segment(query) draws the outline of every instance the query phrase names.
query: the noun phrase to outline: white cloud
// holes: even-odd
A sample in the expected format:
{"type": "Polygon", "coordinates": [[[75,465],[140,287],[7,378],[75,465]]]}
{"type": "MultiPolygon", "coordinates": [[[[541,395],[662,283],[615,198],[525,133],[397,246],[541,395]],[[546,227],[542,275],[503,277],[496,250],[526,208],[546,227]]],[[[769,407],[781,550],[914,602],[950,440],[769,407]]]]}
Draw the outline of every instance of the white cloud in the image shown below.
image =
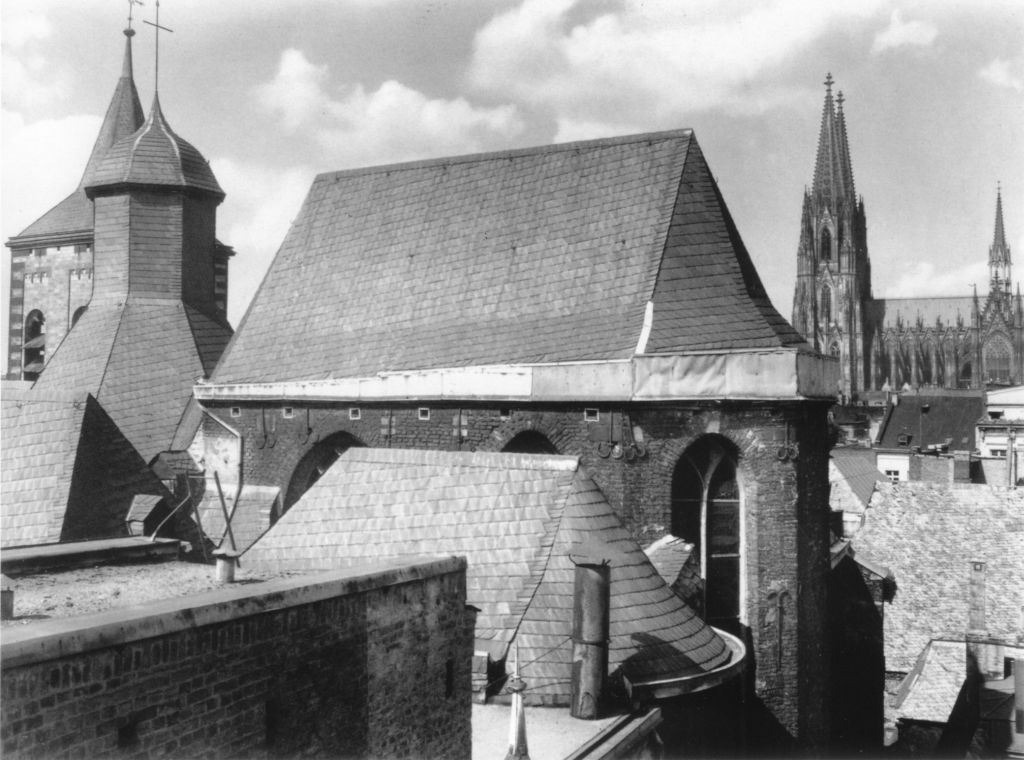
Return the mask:
{"type": "Polygon", "coordinates": [[[66,77],[57,71],[43,54],[34,51],[41,46],[34,44],[51,37],[52,27],[46,16],[39,10],[24,10],[20,12],[9,12],[5,6],[2,44],[2,84],[4,107],[10,109],[29,108],[54,102],[67,94],[68,88],[66,77]]]}
{"type": "Polygon", "coordinates": [[[994,59],[989,64],[979,71],[978,76],[983,80],[1002,88],[1007,88],[1020,92],[1024,91],[1024,81],[1021,77],[1014,74],[1012,70],[1013,64],[1009,61],[1001,59],[994,59]]]}
{"type": "Polygon", "coordinates": [[[523,123],[514,106],[479,107],[461,97],[453,99],[433,99],[397,81],[384,81],[376,91],[369,91],[360,84],[343,88],[340,98],[331,93],[328,67],[312,64],[301,51],[291,49],[284,52],[274,79],[257,87],[256,92],[263,107],[280,116],[287,130],[312,135],[335,168],[480,150],[506,142],[523,131],[523,123]]]}
{"type": "Polygon", "coordinates": [[[602,123],[623,126],[641,121],[648,127],[669,125],[696,111],[722,107],[736,113],[757,113],[804,96],[778,83],[776,73],[827,32],[853,20],[871,17],[881,0],[853,3],[783,0],[754,4],[740,1],[695,0],[689,3],[624,0],[622,8],[578,22],[573,19],[587,9],[575,0],[525,0],[516,7],[493,18],[476,36],[469,79],[481,92],[508,93],[526,103],[551,110],[564,122],[559,133],[572,135],[574,125],[602,123]]]}
{"type": "Polygon", "coordinates": [[[937,28],[929,23],[915,20],[903,22],[900,10],[894,10],[891,15],[889,25],[875,36],[871,52],[875,54],[888,50],[907,46],[918,47],[927,47],[933,43],[938,34],[937,28]]]}
{"type": "Polygon", "coordinates": [[[26,123],[21,114],[4,109],[2,113],[2,196],[3,200],[2,217],[4,239],[16,234],[62,199],[76,187],[86,163],[101,122],[99,116],[79,115],[26,123]]]}
{"type": "Polygon", "coordinates": [[[229,318],[236,327],[250,301],[299,210],[315,174],[311,167],[295,166],[282,170],[271,166],[219,158],[211,161],[212,167],[229,201],[222,205],[218,215],[218,238],[235,249],[237,254],[230,264],[229,318]]]}
{"type": "Polygon", "coordinates": [[[988,273],[987,262],[981,258],[959,267],[945,267],[938,269],[930,261],[918,261],[907,264],[895,278],[888,280],[881,297],[896,298],[907,298],[958,295],[970,295],[972,285],[976,285],[979,294],[983,299],[988,290],[988,273]]]}

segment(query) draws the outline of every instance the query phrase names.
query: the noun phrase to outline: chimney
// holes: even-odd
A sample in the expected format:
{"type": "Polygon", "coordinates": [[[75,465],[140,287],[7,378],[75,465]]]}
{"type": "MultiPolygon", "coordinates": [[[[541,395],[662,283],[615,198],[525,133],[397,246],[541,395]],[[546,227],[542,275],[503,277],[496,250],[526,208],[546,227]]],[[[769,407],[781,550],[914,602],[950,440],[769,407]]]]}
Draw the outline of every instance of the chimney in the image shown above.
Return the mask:
{"type": "Polygon", "coordinates": [[[576,718],[591,720],[599,718],[600,702],[603,695],[607,671],[610,622],[610,585],[611,567],[606,559],[569,554],[575,565],[572,639],[573,643],[571,686],[571,715],[576,718]]]}
{"type": "Polygon", "coordinates": [[[1002,643],[989,637],[986,618],[986,563],[982,561],[971,561],[970,566],[969,595],[969,619],[966,639],[968,654],[968,671],[970,671],[972,657],[980,673],[985,680],[1000,679],[1003,674],[1003,647],[1002,643]]]}

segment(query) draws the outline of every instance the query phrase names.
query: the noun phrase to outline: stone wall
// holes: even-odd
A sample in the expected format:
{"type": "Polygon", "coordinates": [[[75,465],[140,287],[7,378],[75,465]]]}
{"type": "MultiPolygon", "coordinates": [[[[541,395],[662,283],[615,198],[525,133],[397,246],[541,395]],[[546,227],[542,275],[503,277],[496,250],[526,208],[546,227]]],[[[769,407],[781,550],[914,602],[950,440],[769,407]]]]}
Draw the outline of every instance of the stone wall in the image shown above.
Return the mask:
{"type": "MultiPolygon", "coordinates": [[[[743,501],[742,634],[748,638],[756,694],[783,730],[813,746],[828,737],[825,613],[829,538],[827,404],[807,402],[786,403],[724,402],[652,405],[629,404],[499,405],[362,405],[209,405],[208,409],[241,435],[243,483],[281,487],[284,494],[294,474],[319,444],[331,444],[332,436],[374,447],[500,451],[522,433],[540,433],[561,454],[576,455],[636,539],[644,546],[670,532],[672,477],[685,449],[704,435],[717,435],[729,440],[738,452],[737,477],[743,501]]],[[[202,432],[209,448],[228,431],[210,419],[202,432]]]]}
{"type": "Polygon", "coordinates": [[[2,747],[5,757],[277,757],[468,757],[471,751],[470,670],[473,620],[465,608],[465,560],[452,558],[231,587],[195,597],[6,630],[2,647],[2,747]]]}

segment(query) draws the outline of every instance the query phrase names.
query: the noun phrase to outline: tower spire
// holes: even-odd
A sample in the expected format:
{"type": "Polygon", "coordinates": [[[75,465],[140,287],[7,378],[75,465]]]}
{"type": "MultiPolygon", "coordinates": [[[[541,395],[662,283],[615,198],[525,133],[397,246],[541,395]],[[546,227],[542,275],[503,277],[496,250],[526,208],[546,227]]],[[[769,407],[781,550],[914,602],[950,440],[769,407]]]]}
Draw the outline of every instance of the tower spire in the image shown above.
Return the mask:
{"type": "Polygon", "coordinates": [[[990,291],[995,292],[1002,289],[1008,294],[1011,288],[1011,270],[1012,264],[1010,248],[1006,242],[1001,199],[1001,185],[997,183],[997,198],[995,224],[993,242],[990,248],[989,262],[991,278],[990,291]]]}
{"type": "Polygon", "coordinates": [[[133,77],[132,37],[136,34],[131,27],[131,9],[128,28],[124,29],[125,42],[121,74],[80,182],[79,189],[86,187],[92,180],[98,166],[106,152],[116,141],[136,131],[144,123],[144,114],[133,77]]]}
{"type": "Polygon", "coordinates": [[[823,199],[835,214],[840,203],[847,200],[853,201],[852,175],[845,135],[845,121],[842,110],[843,97],[841,92],[838,97],[838,110],[832,93],[833,79],[830,72],[825,79],[826,92],[822,115],[812,190],[816,197],[823,199]]]}

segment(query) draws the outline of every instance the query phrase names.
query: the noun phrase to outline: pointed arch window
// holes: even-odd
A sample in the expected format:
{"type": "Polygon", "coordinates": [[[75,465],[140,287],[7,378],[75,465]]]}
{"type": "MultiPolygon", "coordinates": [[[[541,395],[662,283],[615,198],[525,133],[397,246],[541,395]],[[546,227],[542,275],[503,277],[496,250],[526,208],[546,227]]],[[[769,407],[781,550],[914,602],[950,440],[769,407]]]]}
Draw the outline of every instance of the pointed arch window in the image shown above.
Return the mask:
{"type": "Polygon", "coordinates": [[[24,380],[34,381],[38,379],[45,363],[46,339],[45,317],[40,310],[32,310],[26,318],[24,329],[22,376],[24,380]]]}
{"type": "Polygon", "coordinates": [[[1010,367],[1011,363],[1010,348],[1007,342],[1003,340],[995,340],[985,345],[984,359],[985,377],[987,383],[1010,384],[1010,367]]]}
{"type": "Polygon", "coordinates": [[[824,227],[821,231],[820,237],[819,254],[820,260],[827,261],[831,259],[832,245],[832,234],[828,227],[824,227]]]}
{"type": "Polygon", "coordinates": [[[742,553],[742,500],[736,472],[737,451],[729,441],[719,436],[704,436],[689,447],[676,465],[672,483],[672,534],[693,544],[692,557],[697,558],[704,583],[702,598],[698,600],[705,618],[711,624],[726,630],[737,630],[741,619],[742,553]]]}
{"type": "Polygon", "coordinates": [[[820,301],[821,327],[826,328],[832,324],[832,288],[827,284],[822,287],[820,301]]]}
{"type": "Polygon", "coordinates": [[[828,351],[830,356],[838,358],[840,357],[841,353],[840,347],[838,343],[834,342],[830,344],[828,351]]]}

